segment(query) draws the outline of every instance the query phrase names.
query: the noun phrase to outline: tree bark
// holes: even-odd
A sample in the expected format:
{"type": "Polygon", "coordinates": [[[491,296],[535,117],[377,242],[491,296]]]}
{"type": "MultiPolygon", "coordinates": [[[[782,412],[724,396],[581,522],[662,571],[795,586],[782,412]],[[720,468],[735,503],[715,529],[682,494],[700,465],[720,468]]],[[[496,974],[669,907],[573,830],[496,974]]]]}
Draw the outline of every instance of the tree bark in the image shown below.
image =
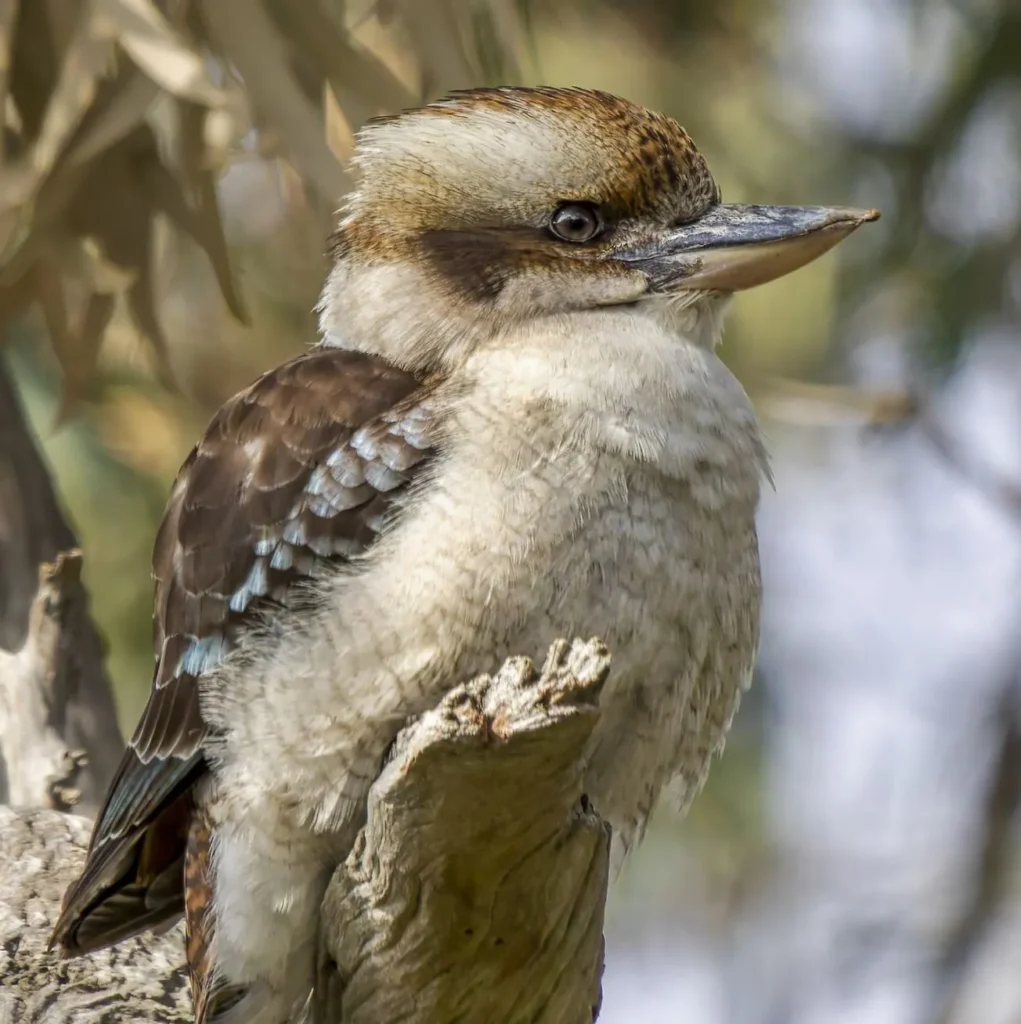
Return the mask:
{"type": "MultiPolygon", "coordinates": [[[[599,1010],[603,953],[602,930],[609,861],[609,829],[591,809],[581,790],[586,749],[598,716],[598,696],[609,669],[609,656],[602,644],[559,641],[538,674],[526,658],[510,659],[497,673],[454,688],[440,705],[403,729],[370,792],[366,822],[346,862],[337,868],[323,904],[317,987],[311,1012],[316,1024],[537,1022],[541,1024],[591,1024],[599,1010]]],[[[64,887],[80,868],[90,826],[82,819],[50,811],[0,811],[0,1024],[64,1024],[148,1022],[171,1024],[191,1020],[180,926],[161,936],[146,935],[89,957],[64,962],[45,948],[64,887]]]]}
{"type": "Polygon", "coordinates": [[[65,889],[81,867],[92,824],[87,819],[50,810],[17,810],[0,806],[0,1024],[191,1024],[188,980],[183,964],[183,931],[180,925],[161,937],[148,934],[80,959],[62,960],[46,947],[65,889]]]}
{"type": "Polygon", "coordinates": [[[110,686],[104,669],[102,642],[88,611],[88,598],[81,581],[81,556],[75,536],[62,513],[44,463],[29,430],[12,384],[0,359],[0,802],[23,807],[48,807],[61,810],[74,805],[85,813],[94,813],[124,749],[110,686]]]}

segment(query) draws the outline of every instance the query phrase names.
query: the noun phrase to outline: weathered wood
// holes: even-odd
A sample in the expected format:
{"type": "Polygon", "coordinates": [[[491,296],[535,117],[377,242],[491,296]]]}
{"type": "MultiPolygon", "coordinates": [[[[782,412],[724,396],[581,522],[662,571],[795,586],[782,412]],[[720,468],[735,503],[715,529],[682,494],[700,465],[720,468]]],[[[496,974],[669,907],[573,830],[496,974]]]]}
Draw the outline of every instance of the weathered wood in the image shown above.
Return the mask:
{"type": "MultiPolygon", "coordinates": [[[[324,902],[318,986],[312,1013],[322,1024],[537,1022],[544,1024],[590,1024],[598,1012],[603,953],[602,926],[608,875],[609,829],[589,807],[582,790],[585,750],[598,716],[598,696],[609,669],[609,655],[597,641],[555,644],[540,673],[525,659],[511,659],[497,673],[455,688],[440,705],[403,730],[370,793],[367,820],[347,861],[337,869],[324,902]]],[[[85,820],[56,812],[0,810],[0,1024],[179,1023],[190,1019],[180,926],[160,937],[148,935],[91,956],[64,962],[45,948],[64,888],[80,867],[90,827],[85,820]]]]}
{"type": "Polygon", "coordinates": [[[610,660],[601,645],[559,642],[552,648],[540,675],[526,658],[509,661],[494,677],[482,677],[451,692],[441,705],[400,737],[393,758],[371,790],[368,822],[346,864],[335,873],[324,902],[317,1019],[332,1024],[477,1022],[589,1024],[595,1017],[601,994],[603,912],[608,873],[609,832],[583,799],[581,770],[586,744],[598,717],[597,700],[610,660]]]}
{"type": "Polygon", "coordinates": [[[150,935],[127,941],[114,948],[74,960],[63,960],[46,948],[65,888],[80,868],[92,826],[86,819],[50,810],[21,811],[0,807],[0,1024],[185,1024],[191,1020],[187,978],[182,965],[183,937],[181,926],[160,937],[150,935]]]}
{"type": "Polygon", "coordinates": [[[93,814],[124,750],[109,683],[103,667],[103,645],[89,614],[87,594],[81,582],[81,557],[75,538],[60,509],[46,469],[0,359],[0,802],[22,807],[76,808],[93,814]]]}

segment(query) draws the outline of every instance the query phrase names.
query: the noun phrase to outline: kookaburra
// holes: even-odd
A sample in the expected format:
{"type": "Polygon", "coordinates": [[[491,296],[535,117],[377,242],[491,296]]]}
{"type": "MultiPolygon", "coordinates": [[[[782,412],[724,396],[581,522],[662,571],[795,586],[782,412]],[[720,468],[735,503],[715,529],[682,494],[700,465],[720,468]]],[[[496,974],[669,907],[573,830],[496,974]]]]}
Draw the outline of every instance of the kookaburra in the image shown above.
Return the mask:
{"type": "Polygon", "coordinates": [[[714,352],[730,293],[776,278],[811,261],[877,213],[850,209],[725,205],[706,163],[676,121],[604,93],[580,89],[500,88],[458,93],[429,106],[371,122],[359,135],[354,164],[357,177],[332,243],[333,264],[320,303],[321,344],[268,373],[224,404],[182,467],[155,543],[155,667],[151,696],[96,823],[86,865],[67,895],[54,937],[71,956],[185,916],[197,1020],[273,1024],[300,1019],[312,987],[319,908],[328,881],[364,820],[367,791],[398,729],[458,683],[520,653],[540,658],[557,637],[600,636],[614,659],[587,761],[586,795],[612,828],[617,862],[639,840],[657,797],[675,779],[684,804],[698,791],[750,679],[759,631],[760,579],[754,516],[767,460],[750,400],[714,352]]]}

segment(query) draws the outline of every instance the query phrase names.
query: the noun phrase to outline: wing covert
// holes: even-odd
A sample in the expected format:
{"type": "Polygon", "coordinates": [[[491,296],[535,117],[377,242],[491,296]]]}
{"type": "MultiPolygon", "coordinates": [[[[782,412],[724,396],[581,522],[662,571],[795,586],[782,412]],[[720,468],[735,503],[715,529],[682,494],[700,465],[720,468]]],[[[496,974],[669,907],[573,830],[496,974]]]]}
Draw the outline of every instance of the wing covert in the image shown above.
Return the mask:
{"type": "Polygon", "coordinates": [[[155,546],[153,568],[156,584],[154,627],[156,666],[153,695],[132,742],[141,758],[188,755],[205,737],[194,680],[221,660],[254,617],[290,600],[298,585],[321,574],[332,561],[353,559],[373,544],[393,500],[432,451],[429,411],[419,407],[430,394],[413,375],[368,356],[338,349],[318,349],[269,372],[221,408],[182,469],[155,546]]]}

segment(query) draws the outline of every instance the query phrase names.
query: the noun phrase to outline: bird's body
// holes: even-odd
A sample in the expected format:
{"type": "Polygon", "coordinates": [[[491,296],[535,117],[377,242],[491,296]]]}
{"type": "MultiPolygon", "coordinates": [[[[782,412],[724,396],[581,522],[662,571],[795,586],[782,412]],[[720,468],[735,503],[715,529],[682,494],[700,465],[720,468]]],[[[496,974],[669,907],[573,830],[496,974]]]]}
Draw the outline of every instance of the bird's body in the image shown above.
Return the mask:
{"type": "MultiPolygon", "coordinates": [[[[155,548],[157,669],[154,693],[98,825],[84,876],[70,891],[57,935],[70,952],[84,951],[179,913],[183,886],[198,1018],[245,1021],[280,1024],[297,1015],[311,987],[320,900],[331,871],[350,849],[386,749],[406,719],[436,704],[449,687],[519,653],[540,657],[557,637],[600,636],[614,655],[588,760],[586,794],[613,827],[617,860],[638,839],[665,783],[678,776],[684,803],[698,790],[751,675],[759,624],[760,586],[754,517],[766,461],[756,421],[743,390],[714,353],[728,287],[748,270],[662,256],[662,240],[692,221],[710,231],[723,206],[706,167],[676,123],[605,95],[569,90],[495,90],[473,94],[372,127],[361,143],[363,184],[347,207],[322,305],[323,345],[269,374],[225,406],[182,471],[155,548]],[[520,131],[526,150],[494,153],[493,139],[520,131]],[[609,149],[571,133],[599,125],[609,149]],[[515,171],[507,185],[493,180],[502,159],[515,171]],[[675,284],[715,273],[704,290],[675,284]]],[[[777,231],[756,211],[754,231],[777,231]]]]}
{"type": "Polygon", "coordinates": [[[675,335],[658,325],[607,312],[585,337],[629,362],[626,386],[609,359],[573,360],[574,331],[535,336],[533,375],[520,374],[521,347],[507,351],[519,368],[509,389],[506,366],[490,357],[449,380],[458,395],[430,484],[413,497],[398,525],[369,554],[363,572],[341,574],[325,584],[320,622],[278,620],[271,644],[244,663],[252,682],[222,691],[245,695],[212,713],[232,735],[221,777],[223,806],[220,936],[268,971],[288,969],[279,952],[276,904],[287,901],[293,928],[313,943],[321,892],[337,859],[346,855],[382,754],[406,716],[435,704],[452,680],[470,678],[518,652],[540,658],[557,636],[598,635],[616,652],[594,740],[586,791],[614,828],[620,853],[639,836],[664,783],[679,773],[689,794],[698,789],[750,676],[757,637],[760,593],[754,518],[763,455],[752,413],[727,371],[707,348],[679,346],[675,335]],[[351,716],[337,712],[335,693],[337,666],[343,666],[351,716]],[[493,446],[491,424],[499,424],[500,444],[493,446]],[[226,895],[226,879],[236,880],[237,892],[226,895]],[[313,839],[309,819],[324,831],[313,839]]]}

